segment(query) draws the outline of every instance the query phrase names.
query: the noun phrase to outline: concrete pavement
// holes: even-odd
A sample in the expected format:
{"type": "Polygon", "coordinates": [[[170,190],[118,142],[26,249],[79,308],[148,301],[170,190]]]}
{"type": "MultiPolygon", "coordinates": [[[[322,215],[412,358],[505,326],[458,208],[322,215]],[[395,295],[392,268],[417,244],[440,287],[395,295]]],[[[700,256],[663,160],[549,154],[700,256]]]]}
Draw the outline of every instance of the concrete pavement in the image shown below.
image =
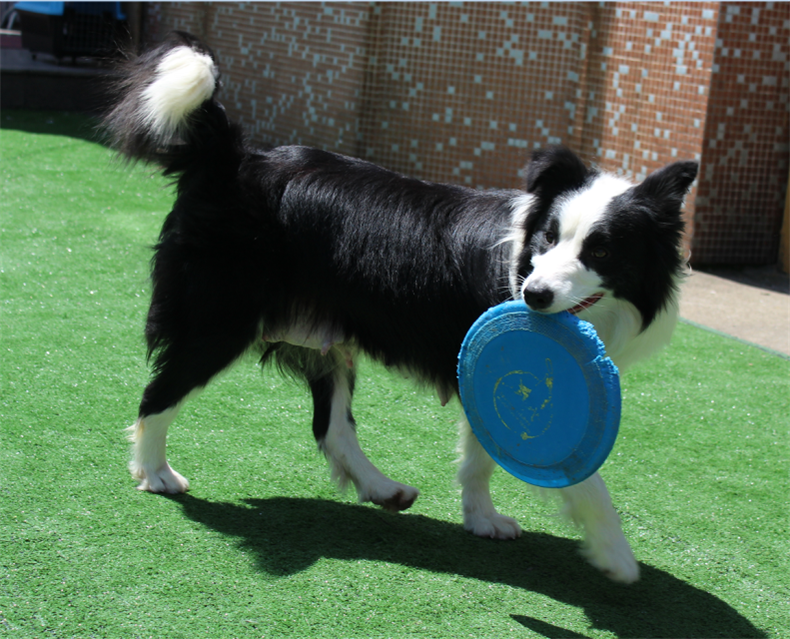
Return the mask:
{"type": "Polygon", "coordinates": [[[694,269],[681,290],[681,318],[771,350],[790,356],[790,278],[771,267],[749,268],[694,269]]]}

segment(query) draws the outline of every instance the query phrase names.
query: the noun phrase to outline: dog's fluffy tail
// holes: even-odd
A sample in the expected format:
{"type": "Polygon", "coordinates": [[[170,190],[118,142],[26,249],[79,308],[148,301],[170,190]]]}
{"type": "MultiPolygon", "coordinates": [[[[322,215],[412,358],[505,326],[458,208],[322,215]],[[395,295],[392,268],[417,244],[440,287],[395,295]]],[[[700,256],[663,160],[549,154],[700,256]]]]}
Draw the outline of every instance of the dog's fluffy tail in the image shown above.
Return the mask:
{"type": "Polygon", "coordinates": [[[103,124],[109,134],[113,147],[129,159],[156,162],[175,170],[172,163],[203,146],[219,133],[227,132],[229,126],[222,107],[212,100],[219,87],[219,73],[213,53],[193,36],[182,32],[172,32],[161,45],[120,65],[111,92],[112,104],[103,119],[103,124]]]}

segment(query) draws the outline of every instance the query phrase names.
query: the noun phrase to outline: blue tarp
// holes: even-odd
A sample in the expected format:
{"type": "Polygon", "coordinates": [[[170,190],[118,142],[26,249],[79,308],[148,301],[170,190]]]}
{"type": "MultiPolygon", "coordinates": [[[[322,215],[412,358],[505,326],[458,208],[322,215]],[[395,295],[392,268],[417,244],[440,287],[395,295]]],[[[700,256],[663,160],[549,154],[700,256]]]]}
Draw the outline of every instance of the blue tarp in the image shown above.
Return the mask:
{"type": "Polygon", "coordinates": [[[15,3],[14,8],[18,10],[45,15],[58,16],[62,16],[66,8],[71,9],[78,13],[87,14],[98,14],[109,13],[117,20],[125,20],[126,17],[121,8],[121,2],[74,2],[24,1],[15,3]]]}

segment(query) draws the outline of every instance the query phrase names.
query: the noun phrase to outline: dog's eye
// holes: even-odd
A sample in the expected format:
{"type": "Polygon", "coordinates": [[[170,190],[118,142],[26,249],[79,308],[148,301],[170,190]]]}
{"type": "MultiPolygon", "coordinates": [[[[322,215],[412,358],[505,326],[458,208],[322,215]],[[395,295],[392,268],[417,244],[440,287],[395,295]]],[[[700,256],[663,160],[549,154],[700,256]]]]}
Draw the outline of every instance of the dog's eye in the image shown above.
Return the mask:
{"type": "Polygon", "coordinates": [[[551,231],[546,231],[544,236],[545,238],[546,243],[550,245],[554,245],[555,244],[557,239],[555,233],[551,231]]]}
{"type": "Polygon", "coordinates": [[[593,258],[601,260],[608,258],[610,254],[608,249],[602,247],[598,247],[593,249],[591,254],[593,258]]]}

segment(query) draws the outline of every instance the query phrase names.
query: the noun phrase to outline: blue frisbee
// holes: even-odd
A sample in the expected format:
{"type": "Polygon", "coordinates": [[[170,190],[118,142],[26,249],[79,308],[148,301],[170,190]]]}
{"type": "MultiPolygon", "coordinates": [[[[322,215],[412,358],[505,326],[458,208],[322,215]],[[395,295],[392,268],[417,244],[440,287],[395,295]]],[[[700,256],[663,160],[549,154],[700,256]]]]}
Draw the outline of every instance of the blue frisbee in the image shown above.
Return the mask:
{"type": "Polygon", "coordinates": [[[524,302],[510,301],[491,308],[478,319],[467,333],[459,355],[458,374],[461,401],[472,429],[481,445],[500,466],[521,480],[541,487],[560,488],[579,483],[593,474],[603,463],[613,448],[619,428],[621,402],[618,369],[608,357],[592,325],[566,312],[546,315],[530,311],[524,302]]]}

